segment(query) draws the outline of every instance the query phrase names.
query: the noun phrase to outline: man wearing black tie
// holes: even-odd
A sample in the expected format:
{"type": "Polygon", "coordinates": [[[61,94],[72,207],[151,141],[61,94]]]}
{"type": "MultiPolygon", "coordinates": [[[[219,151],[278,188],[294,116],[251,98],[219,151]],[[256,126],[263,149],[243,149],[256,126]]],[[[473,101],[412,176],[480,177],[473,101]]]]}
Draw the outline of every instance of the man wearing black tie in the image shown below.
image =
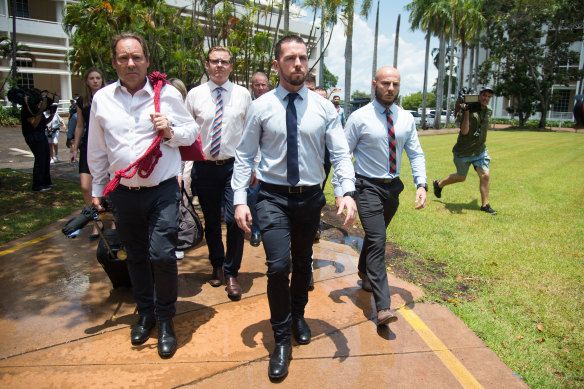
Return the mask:
{"type": "Polygon", "coordinates": [[[267,292],[276,347],[270,359],[268,374],[272,380],[282,379],[287,375],[291,352],[290,338],[292,334],[299,344],[309,344],[311,334],[304,317],[304,310],[307,303],[312,261],[312,244],[319,224],[320,212],[326,202],[321,186],[324,179],[323,165],[325,145],[329,152],[337,184],[334,188],[339,216],[346,210],[345,225],[352,224],[356,215],[356,205],[354,199],[354,172],[340,120],[331,102],[310,91],[304,86],[308,65],[307,46],[299,36],[286,36],[276,44],[274,66],[280,77],[280,85],[252,103],[248,112],[242,139],[236,150],[234,171],[232,181],[234,192],[235,218],[240,227],[248,232],[253,219],[246,203],[246,189],[249,185],[253,164],[259,145],[261,160],[256,172],[260,185],[257,210],[268,269],[267,292]],[[292,278],[289,282],[290,261],[292,261],[292,278]]]}

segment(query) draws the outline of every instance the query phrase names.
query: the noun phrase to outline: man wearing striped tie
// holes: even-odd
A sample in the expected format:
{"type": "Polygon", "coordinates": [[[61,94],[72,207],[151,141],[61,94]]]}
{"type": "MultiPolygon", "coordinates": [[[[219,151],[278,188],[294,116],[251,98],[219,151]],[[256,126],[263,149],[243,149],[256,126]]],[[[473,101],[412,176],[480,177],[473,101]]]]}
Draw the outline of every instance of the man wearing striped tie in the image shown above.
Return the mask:
{"type": "Polygon", "coordinates": [[[201,139],[206,161],[194,161],[196,176],[192,181],[192,186],[196,189],[205,220],[205,236],[213,269],[209,283],[216,288],[225,283],[228,296],[233,300],[239,300],[241,296],[241,288],[237,280],[238,272],[241,264],[244,242],[244,231],[240,229],[234,219],[233,194],[231,182],[236,147],[241,139],[247,111],[252,99],[247,89],[228,81],[233,67],[229,50],[221,46],[214,46],[207,53],[206,66],[210,80],[190,91],[185,101],[187,108],[201,129],[201,139]],[[225,208],[224,218],[227,228],[226,251],[222,241],[221,218],[222,204],[225,208]]]}
{"type": "Polygon", "coordinates": [[[386,230],[399,205],[399,195],[405,187],[399,177],[402,153],[405,150],[410,160],[414,182],[417,188],[415,201],[417,210],[425,207],[427,190],[424,152],[420,145],[413,116],[395,104],[399,94],[400,74],[397,69],[387,66],[378,70],[372,83],[375,90],[375,100],[351,114],[344,129],[350,151],[354,156],[358,212],[365,234],[363,245],[358,264],[358,273],[362,281],[362,287],[365,291],[373,292],[377,313],[377,326],[397,321],[397,317],[390,309],[390,296],[385,261],[386,230]]]}

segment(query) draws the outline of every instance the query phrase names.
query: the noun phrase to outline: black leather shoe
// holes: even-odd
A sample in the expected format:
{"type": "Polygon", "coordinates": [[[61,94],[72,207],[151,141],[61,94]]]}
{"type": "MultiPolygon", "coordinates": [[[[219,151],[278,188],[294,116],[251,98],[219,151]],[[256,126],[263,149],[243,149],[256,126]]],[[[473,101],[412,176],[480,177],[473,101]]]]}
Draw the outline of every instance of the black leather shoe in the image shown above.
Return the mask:
{"type": "Polygon", "coordinates": [[[282,379],[286,377],[288,373],[288,366],[292,357],[292,349],[290,343],[285,345],[276,345],[275,349],[270,358],[269,364],[268,375],[271,380],[278,380],[282,379]]]}
{"type": "Polygon", "coordinates": [[[257,233],[253,233],[250,238],[250,242],[251,246],[256,247],[258,247],[260,244],[261,240],[261,236],[259,232],[257,233]]]}
{"type": "Polygon", "coordinates": [[[144,343],[149,339],[151,330],[155,327],[156,321],[153,316],[140,316],[138,322],[132,327],[131,332],[131,341],[132,345],[139,345],[144,343]]]}
{"type": "Polygon", "coordinates": [[[176,341],[172,320],[165,321],[160,321],[158,324],[158,353],[161,358],[169,358],[173,356],[177,348],[176,341]]]}
{"type": "Polygon", "coordinates": [[[311,332],[310,328],[304,319],[305,318],[292,318],[292,332],[295,339],[299,344],[304,345],[309,344],[311,339],[311,332]]]}

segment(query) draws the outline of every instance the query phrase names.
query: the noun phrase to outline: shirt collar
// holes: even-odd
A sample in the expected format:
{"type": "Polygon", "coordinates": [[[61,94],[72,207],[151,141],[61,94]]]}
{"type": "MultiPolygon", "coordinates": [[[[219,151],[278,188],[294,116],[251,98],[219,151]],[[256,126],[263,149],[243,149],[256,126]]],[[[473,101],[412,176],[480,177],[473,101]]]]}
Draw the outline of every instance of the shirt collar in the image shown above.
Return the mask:
{"type": "Polygon", "coordinates": [[[219,85],[215,83],[211,80],[208,80],[208,84],[211,91],[217,90],[215,89],[218,87],[220,87],[225,90],[229,92],[231,92],[232,88],[233,88],[233,84],[232,82],[228,80],[224,83],[221,85],[219,85]]]}
{"type": "MultiPolygon", "coordinates": [[[[287,96],[291,92],[286,89],[280,84],[279,84],[275,91],[276,96],[282,100],[284,100],[287,96]]],[[[299,90],[297,92],[302,100],[306,100],[308,94],[308,90],[305,86],[301,86],[303,87],[299,90]]]]}
{"type": "MultiPolygon", "coordinates": [[[[378,99],[374,99],[372,103],[375,109],[375,111],[379,112],[381,114],[385,114],[386,107],[381,104],[376,100],[378,99]]],[[[389,108],[392,115],[396,113],[397,108],[394,102],[389,108]]]]}
{"type": "MultiPolygon", "coordinates": [[[[146,91],[149,95],[153,96],[154,95],[154,91],[152,86],[147,76],[146,78],[146,82],[142,89],[140,89],[146,91]]],[[[126,87],[122,85],[121,81],[118,77],[118,79],[116,83],[116,89],[119,89],[124,88],[127,92],[127,88],[126,87]]]]}

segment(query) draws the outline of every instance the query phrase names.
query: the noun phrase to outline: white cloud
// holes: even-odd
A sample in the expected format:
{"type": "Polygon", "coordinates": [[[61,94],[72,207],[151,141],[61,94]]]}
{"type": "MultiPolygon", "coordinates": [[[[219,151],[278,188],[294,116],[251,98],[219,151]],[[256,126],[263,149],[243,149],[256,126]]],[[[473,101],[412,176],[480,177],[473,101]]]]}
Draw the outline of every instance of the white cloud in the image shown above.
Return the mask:
{"type": "MultiPolygon", "coordinates": [[[[354,21],[353,50],[352,77],[351,92],[358,90],[369,93],[371,88],[373,47],[374,43],[374,32],[362,17],[356,17],[354,21]]],[[[412,35],[404,30],[408,27],[402,26],[400,33],[398,67],[401,74],[401,95],[405,96],[422,90],[424,73],[425,42],[411,42],[403,39],[411,39],[412,35]]],[[[328,68],[333,74],[339,77],[338,86],[343,89],[340,95],[344,95],[345,75],[345,57],[344,53],[346,38],[344,34],[344,25],[340,23],[335,26],[325,61],[328,68]]],[[[395,33],[390,37],[380,34],[378,38],[378,52],[377,67],[393,64],[395,33]]],[[[437,76],[437,70],[429,59],[428,91],[432,88],[437,76]]]]}

